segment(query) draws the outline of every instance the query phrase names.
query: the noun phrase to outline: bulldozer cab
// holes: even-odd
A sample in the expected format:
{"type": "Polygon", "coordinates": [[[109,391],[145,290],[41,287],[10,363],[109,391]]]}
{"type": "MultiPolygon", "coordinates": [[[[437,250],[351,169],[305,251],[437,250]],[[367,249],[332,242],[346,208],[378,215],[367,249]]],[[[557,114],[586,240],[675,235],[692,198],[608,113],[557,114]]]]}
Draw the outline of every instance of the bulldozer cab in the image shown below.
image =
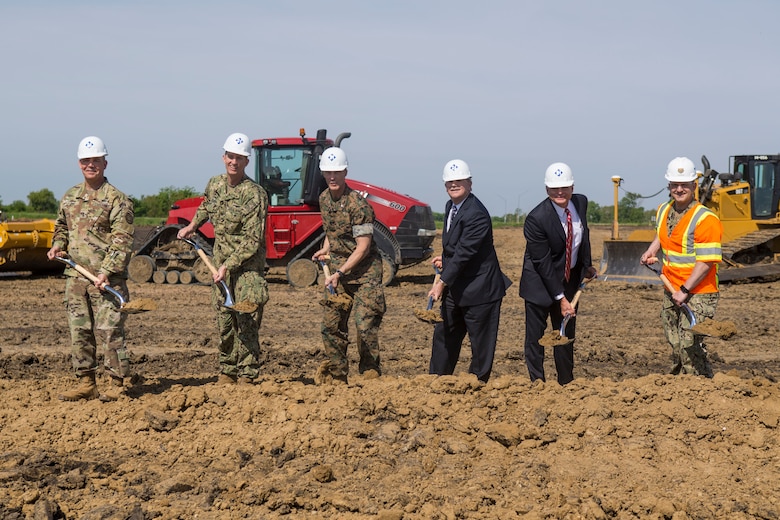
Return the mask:
{"type": "Polygon", "coordinates": [[[724,182],[729,183],[729,175],[736,181],[743,180],[750,185],[751,206],[750,210],[752,219],[761,220],[778,218],[778,208],[780,208],[780,155],[752,155],[748,156],[732,156],[729,161],[734,165],[730,168],[733,174],[728,174],[724,182]]]}

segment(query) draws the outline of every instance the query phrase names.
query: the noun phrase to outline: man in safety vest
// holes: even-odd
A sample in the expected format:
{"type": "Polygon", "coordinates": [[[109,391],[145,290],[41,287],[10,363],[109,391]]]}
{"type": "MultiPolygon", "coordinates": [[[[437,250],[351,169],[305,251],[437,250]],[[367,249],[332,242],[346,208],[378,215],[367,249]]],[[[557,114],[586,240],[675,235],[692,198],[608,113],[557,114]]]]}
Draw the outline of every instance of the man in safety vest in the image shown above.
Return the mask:
{"type": "Polygon", "coordinates": [[[691,322],[681,306],[686,303],[698,323],[714,316],[719,297],[718,280],[718,264],[722,259],[721,241],[723,229],[718,217],[695,199],[697,173],[693,162],[685,157],[677,157],[669,163],[665,177],[669,182],[671,199],[659,206],[656,217],[657,230],[656,237],[640,259],[641,264],[653,264],[660,248],[664,254],[662,272],[676,289],[674,293],[665,292],[661,316],[666,338],[672,347],[674,365],[672,369],[673,374],[685,373],[712,377],[712,370],[702,336],[690,331],[691,322]]]}

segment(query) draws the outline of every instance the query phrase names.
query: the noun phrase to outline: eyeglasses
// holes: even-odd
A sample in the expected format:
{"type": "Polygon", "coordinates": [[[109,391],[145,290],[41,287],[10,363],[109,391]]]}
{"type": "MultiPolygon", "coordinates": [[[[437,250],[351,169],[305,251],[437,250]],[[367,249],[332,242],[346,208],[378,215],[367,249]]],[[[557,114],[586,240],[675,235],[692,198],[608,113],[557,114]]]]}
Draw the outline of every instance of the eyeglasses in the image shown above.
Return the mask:
{"type": "Polygon", "coordinates": [[[668,188],[671,190],[681,189],[686,190],[692,190],[694,186],[694,182],[688,182],[686,183],[669,183],[668,188]]]}
{"type": "Polygon", "coordinates": [[[103,157],[94,157],[90,158],[85,158],[79,159],[80,164],[85,165],[85,166],[91,164],[89,163],[96,164],[101,164],[104,159],[103,157]]]}

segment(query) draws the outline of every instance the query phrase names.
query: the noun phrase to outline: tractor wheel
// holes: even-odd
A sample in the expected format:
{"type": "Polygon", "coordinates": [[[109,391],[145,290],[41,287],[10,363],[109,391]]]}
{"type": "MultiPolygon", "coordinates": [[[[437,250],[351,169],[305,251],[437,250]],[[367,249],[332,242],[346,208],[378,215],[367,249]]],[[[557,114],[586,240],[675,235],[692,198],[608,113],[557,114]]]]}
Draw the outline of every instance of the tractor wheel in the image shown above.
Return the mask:
{"type": "Polygon", "coordinates": [[[155,270],[157,269],[154,261],[150,256],[142,255],[137,255],[131,259],[128,265],[128,275],[135,283],[145,283],[150,281],[155,270]]]}
{"type": "Polygon", "coordinates": [[[395,275],[397,271],[397,266],[390,257],[389,255],[382,250],[380,250],[380,254],[382,262],[383,268],[382,282],[383,286],[388,286],[394,279],[395,275]]]}
{"type": "Polygon", "coordinates": [[[287,279],[290,284],[295,287],[302,288],[310,286],[316,282],[318,275],[318,270],[316,264],[311,260],[304,258],[299,258],[288,264],[286,269],[287,279]]]}

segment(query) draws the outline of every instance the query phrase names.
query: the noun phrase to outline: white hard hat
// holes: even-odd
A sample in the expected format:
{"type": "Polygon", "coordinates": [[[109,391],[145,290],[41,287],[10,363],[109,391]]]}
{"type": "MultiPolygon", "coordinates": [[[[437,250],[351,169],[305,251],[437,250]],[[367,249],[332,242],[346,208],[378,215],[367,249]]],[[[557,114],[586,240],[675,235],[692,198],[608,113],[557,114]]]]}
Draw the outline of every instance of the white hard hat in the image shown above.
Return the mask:
{"type": "Polygon", "coordinates": [[[456,160],[452,160],[446,163],[443,170],[443,178],[444,182],[469,179],[472,177],[470,171],[468,164],[464,161],[457,159],[456,160]]]}
{"type": "Polygon", "coordinates": [[[340,147],[331,147],[324,150],[320,159],[320,170],[324,172],[327,171],[341,171],[348,168],[348,161],[345,153],[340,147]]]}
{"type": "Polygon", "coordinates": [[[677,157],[668,163],[665,179],[671,182],[692,182],[696,180],[697,176],[694,163],[686,157],[677,157]]]}
{"type": "Polygon", "coordinates": [[[566,164],[561,162],[557,162],[549,165],[545,173],[545,187],[552,188],[569,187],[574,185],[574,178],[571,168],[566,164]]]}
{"type": "Polygon", "coordinates": [[[81,140],[78,147],[77,155],[78,159],[101,157],[108,155],[107,149],[102,139],[95,136],[88,136],[81,140]]]}
{"type": "Polygon", "coordinates": [[[251,142],[246,134],[239,133],[232,133],[227,139],[223,147],[225,151],[248,157],[251,155],[251,142]]]}

